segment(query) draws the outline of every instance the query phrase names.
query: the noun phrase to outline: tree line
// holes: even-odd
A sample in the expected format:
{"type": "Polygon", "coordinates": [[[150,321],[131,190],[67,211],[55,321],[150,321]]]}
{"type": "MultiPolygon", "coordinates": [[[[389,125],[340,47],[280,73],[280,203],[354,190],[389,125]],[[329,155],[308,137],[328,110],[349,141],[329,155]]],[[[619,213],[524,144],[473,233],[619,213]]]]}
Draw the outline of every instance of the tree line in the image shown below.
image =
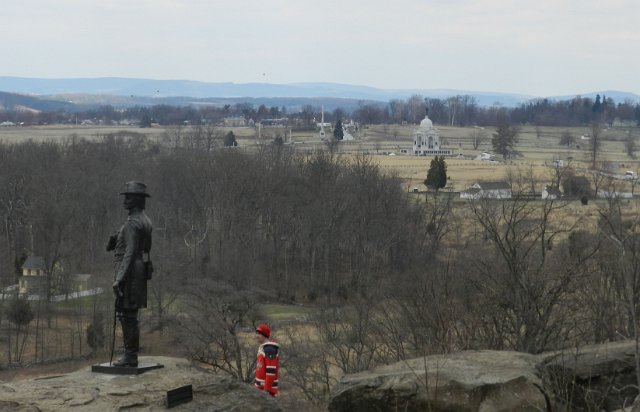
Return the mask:
{"type": "Polygon", "coordinates": [[[307,296],[336,295],[339,289],[346,298],[353,285],[358,290],[368,288],[364,273],[387,271],[398,265],[411,246],[406,244],[406,233],[419,230],[419,208],[406,202],[398,180],[381,174],[377,165],[364,156],[349,162],[330,153],[320,152],[309,155],[298,155],[291,149],[277,145],[264,147],[259,154],[220,150],[210,151],[167,146],[146,141],[143,137],[126,138],[122,134],[102,136],[96,143],[80,139],[70,139],[61,144],[31,142],[13,145],[0,144],[0,178],[3,231],[2,244],[3,280],[4,285],[14,282],[16,261],[28,251],[44,256],[51,272],[56,264],[64,262],[64,267],[79,273],[103,270],[109,265],[101,245],[122,218],[117,192],[122,183],[133,178],[145,181],[154,191],[150,209],[160,237],[203,273],[214,273],[239,285],[251,280],[259,286],[270,285],[283,298],[289,298],[302,288],[307,296]],[[387,250],[373,262],[369,250],[387,250]]]}
{"type": "MultiPolygon", "coordinates": [[[[459,95],[441,99],[415,95],[405,99],[394,99],[385,103],[368,102],[362,101],[357,109],[350,111],[341,108],[325,113],[325,120],[332,123],[349,117],[362,124],[417,124],[423,119],[428,106],[431,119],[437,124],[453,126],[497,126],[503,117],[515,124],[529,124],[539,126],[585,126],[597,121],[612,125],[615,120],[640,125],[640,104],[629,100],[617,103],[610,97],[597,95],[595,99],[579,96],[566,100],[534,99],[514,107],[490,106],[479,105],[474,97],[467,95],[459,95]]],[[[153,123],[164,125],[193,124],[219,124],[225,117],[239,117],[256,122],[266,119],[289,117],[291,126],[299,128],[315,128],[315,123],[321,119],[321,107],[310,105],[294,108],[260,105],[256,107],[250,102],[203,107],[160,105],[119,108],[107,105],[88,110],[77,110],[65,109],[36,111],[6,110],[0,113],[0,121],[30,124],[72,123],[85,119],[108,124],[129,120],[145,127],[153,123]]]]}

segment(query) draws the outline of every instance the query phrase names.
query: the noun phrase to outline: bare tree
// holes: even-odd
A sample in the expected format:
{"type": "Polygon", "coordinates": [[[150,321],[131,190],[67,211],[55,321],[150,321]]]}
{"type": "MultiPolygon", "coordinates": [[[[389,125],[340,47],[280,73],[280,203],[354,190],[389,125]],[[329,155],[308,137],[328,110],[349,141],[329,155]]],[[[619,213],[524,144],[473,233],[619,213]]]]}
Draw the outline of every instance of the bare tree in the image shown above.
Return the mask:
{"type": "Polygon", "coordinates": [[[470,138],[472,145],[473,149],[476,150],[483,144],[487,141],[488,136],[488,132],[483,128],[477,127],[475,127],[470,134],[470,138]]]}
{"type": "Polygon", "coordinates": [[[446,99],[446,106],[448,110],[448,123],[451,127],[455,124],[456,120],[456,116],[459,109],[461,103],[460,100],[461,96],[453,96],[446,99]]]}
{"type": "Polygon", "coordinates": [[[575,142],[575,138],[573,134],[569,131],[566,130],[562,132],[562,133],[559,140],[559,145],[563,145],[568,147],[574,144],[575,142]]]}
{"type": "Polygon", "coordinates": [[[534,127],[536,135],[536,138],[539,139],[542,137],[542,129],[539,123],[540,122],[536,122],[534,127]]]}
{"type": "Polygon", "coordinates": [[[288,328],[287,333],[286,356],[281,359],[282,378],[300,390],[306,399],[319,408],[326,408],[331,388],[337,383],[336,370],[333,360],[333,353],[324,348],[321,342],[310,336],[313,334],[300,334],[288,328]]]}
{"type": "Polygon", "coordinates": [[[375,339],[373,331],[375,327],[374,308],[374,301],[367,299],[352,299],[352,305],[340,308],[336,307],[324,309],[319,317],[317,328],[319,332],[321,344],[332,356],[336,366],[343,373],[353,373],[366,370],[375,364],[376,352],[382,344],[375,339]]]}
{"type": "Polygon", "coordinates": [[[602,131],[600,123],[596,121],[591,123],[590,128],[591,134],[588,146],[588,150],[590,162],[593,169],[596,169],[598,159],[598,155],[600,150],[601,144],[601,135],[602,131]]]}
{"type": "Polygon", "coordinates": [[[574,169],[571,161],[566,162],[555,159],[551,163],[551,170],[548,178],[551,182],[552,187],[560,188],[563,181],[568,177],[574,175],[574,169]]]}
{"type": "Polygon", "coordinates": [[[631,159],[635,159],[636,157],[635,153],[636,149],[636,139],[631,130],[627,130],[627,135],[625,139],[625,149],[626,153],[631,159]]]}
{"type": "Polygon", "coordinates": [[[185,314],[180,323],[181,332],[180,338],[187,357],[211,365],[214,369],[226,372],[240,381],[249,382],[253,379],[252,372],[255,365],[255,347],[242,337],[242,328],[254,325],[259,318],[257,295],[250,291],[241,291],[227,284],[206,279],[200,279],[189,287],[185,314]]]}
{"type": "Polygon", "coordinates": [[[626,212],[619,197],[610,195],[607,200],[606,206],[599,210],[600,217],[599,230],[607,241],[613,246],[617,258],[609,263],[617,267],[617,277],[622,287],[624,301],[627,307],[627,312],[629,317],[630,331],[636,343],[635,348],[635,359],[636,383],[640,388],[640,326],[638,322],[638,314],[640,310],[640,236],[636,233],[640,223],[640,214],[636,209],[631,213],[626,212]]]}
{"type": "MultiPolygon", "coordinates": [[[[25,226],[28,210],[25,188],[25,178],[21,177],[2,182],[0,192],[0,215],[2,219],[3,226],[6,244],[6,265],[10,265],[16,261],[16,236],[19,228],[25,226]]],[[[9,283],[13,283],[13,279],[4,279],[0,278],[0,285],[4,286],[9,283]]]]}
{"type": "Polygon", "coordinates": [[[165,133],[163,135],[163,140],[167,146],[173,149],[179,148],[183,146],[184,131],[182,125],[175,126],[170,126],[165,129],[165,133]]]}
{"type": "MultiPolygon", "coordinates": [[[[468,203],[474,218],[483,229],[487,238],[495,249],[495,256],[489,253],[479,260],[481,280],[476,286],[489,293],[496,300],[491,303],[499,312],[500,324],[508,329],[513,349],[533,353],[538,353],[548,348],[561,337],[564,328],[561,307],[563,299],[570,290],[579,267],[553,267],[561,262],[553,258],[553,245],[557,235],[570,231],[572,226],[563,220],[558,212],[565,204],[552,200],[540,203],[515,191],[512,200],[482,199],[468,203]]],[[[521,178],[517,187],[528,187],[527,178],[521,178]]]]}

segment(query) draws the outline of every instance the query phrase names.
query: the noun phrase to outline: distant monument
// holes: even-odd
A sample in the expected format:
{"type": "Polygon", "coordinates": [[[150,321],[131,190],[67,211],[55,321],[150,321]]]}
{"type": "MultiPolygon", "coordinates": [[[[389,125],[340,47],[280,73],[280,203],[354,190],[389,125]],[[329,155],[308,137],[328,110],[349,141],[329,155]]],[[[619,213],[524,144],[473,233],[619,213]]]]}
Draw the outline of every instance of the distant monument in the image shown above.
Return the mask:
{"type": "Polygon", "coordinates": [[[442,149],[440,145],[439,130],[433,126],[433,122],[428,117],[428,108],[426,111],[425,118],[421,121],[420,125],[416,131],[414,140],[413,153],[415,155],[425,156],[430,155],[440,155],[451,156],[454,152],[450,149],[442,149]]]}
{"type": "Polygon", "coordinates": [[[321,122],[316,124],[319,128],[319,136],[321,140],[325,140],[326,138],[326,133],[324,127],[331,127],[331,123],[325,123],[324,118],[324,108],[325,107],[321,106],[321,122]]]}

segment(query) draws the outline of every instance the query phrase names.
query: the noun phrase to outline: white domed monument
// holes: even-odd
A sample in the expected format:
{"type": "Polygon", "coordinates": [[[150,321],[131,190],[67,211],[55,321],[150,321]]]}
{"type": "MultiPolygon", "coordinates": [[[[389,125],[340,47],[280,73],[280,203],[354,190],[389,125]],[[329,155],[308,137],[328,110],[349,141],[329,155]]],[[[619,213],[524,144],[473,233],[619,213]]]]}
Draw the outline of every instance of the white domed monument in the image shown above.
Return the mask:
{"type": "Polygon", "coordinates": [[[438,129],[433,126],[433,122],[428,117],[428,108],[425,117],[421,122],[415,133],[413,150],[413,154],[422,156],[433,155],[440,155],[451,156],[454,152],[450,149],[445,149],[441,148],[440,143],[439,133],[438,129]]]}

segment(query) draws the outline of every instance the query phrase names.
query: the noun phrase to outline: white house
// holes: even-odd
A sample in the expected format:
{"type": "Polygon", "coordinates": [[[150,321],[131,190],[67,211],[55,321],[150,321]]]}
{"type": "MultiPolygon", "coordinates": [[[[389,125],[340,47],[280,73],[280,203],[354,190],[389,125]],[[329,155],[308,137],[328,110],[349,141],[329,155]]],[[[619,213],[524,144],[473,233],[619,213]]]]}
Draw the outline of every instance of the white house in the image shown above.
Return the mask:
{"type": "Polygon", "coordinates": [[[460,192],[460,197],[464,199],[477,199],[481,198],[482,193],[480,189],[474,188],[470,188],[460,192]]]}
{"type": "Polygon", "coordinates": [[[493,154],[485,152],[482,152],[473,159],[475,160],[486,161],[490,161],[495,159],[495,157],[493,154]]]}
{"type": "Polygon", "coordinates": [[[245,118],[243,117],[227,117],[223,119],[223,125],[226,127],[243,127],[247,126],[247,122],[245,118]]]}
{"type": "Polygon", "coordinates": [[[499,199],[508,199],[512,197],[512,192],[511,187],[506,181],[479,181],[470,186],[472,187],[462,192],[461,193],[461,198],[474,199],[484,198],[499,199]]]}

